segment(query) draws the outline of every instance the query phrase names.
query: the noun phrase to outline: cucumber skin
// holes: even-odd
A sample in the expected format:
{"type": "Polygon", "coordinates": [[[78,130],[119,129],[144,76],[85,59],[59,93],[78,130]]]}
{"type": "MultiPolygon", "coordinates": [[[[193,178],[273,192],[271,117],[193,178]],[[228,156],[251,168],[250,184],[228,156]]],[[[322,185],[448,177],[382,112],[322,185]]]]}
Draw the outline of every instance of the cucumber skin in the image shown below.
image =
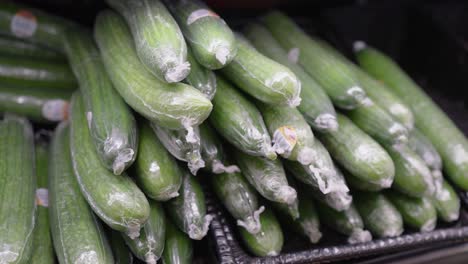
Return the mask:
{"type": "Polygon", "coordinates": [[[0,122],[0,158],[0,193],[4,194],[0,202],[0,222],[2,226],[0,241],[0,245],[2,245],[0,254],[7,263],[24,264],[29,263],[32,251],[33,237],[36,215],[35,195],[36,183],[36,178],[34,154],[33,132],[30,123],[26,119],[12,115],[5,115],[0,122]]]}
{"type": "Polygon", "coordinates": [[[181,185],[182,179],[182,173],[179,168],[177,163],[156,136],[148,123],[145,121],[140,125],[139,134],[139,151],[135,162],[133,166],[134,176],[137,184],[146,195],[150,198],[159,201],[166,201],[179,195],[178,191],[181,185]]]}
{"type": "Polygon", "coordinates": [[[179,230],[175,225],[168,221],[166,227],[166,233],[165,248],[163,253],[162,262],[164,264],[192,264],[193,252],[192,243],[188,236],[179,230]]]}
{"type": "Polygon", "coordinates": [[[111,80],[115,87],[127,104],[144,117],[149,120],[167,128],[174,129],[181,129],[186,127],[199,125],[208,117],[213,107],[210,101],[198,90],[188,85],[182,83],[168,84],[161,82],[146,70],[138,58],[134,45],[130,37],[130,33],[124,20],[117,14],[111,11],[103,11],[97,16],[94,31],[95,39],[99,47],[104,64],[111,80]]]}
{"type": "Polygon", "coordinates": [[[105,168],[101,163],[95,151],[85,116],[84,104],[80,93],[78,92],[72,96],[71,116],[70,145],[72,155],[73,169],[82,193],[85,198],[92,209],[105,223],[115,230],[128,233],[131,236],[137,237],[141,227],[148,219],[150,210],[148,202],[146,198],[133,181],[124,173],[120,176],[116,176],[105,168]],[[118,198],[109,205],[109,197],[114,197],[118,198]],[[100,184],[96,185],[96,182],[105,182],[105,185],[100,184]]]}
{"type": "Polygon", "coordinates": [[[345,176],[347,184],[353,189],[368,192],[378,192],[384,189],[390,188],[390,186],[386,186],[384,187],[378,184],[372,184],[374,183],[364,181],[356,177],[355,177],[348,173],[345,173],[345,176]]]}
{"type": "Polygon", "coordinates": [[[73,171],[70,151],[69,134],[69,127],[68,122],[63,122],[56,128],[54,137],[51,145],[50,160],[52,160],[49,172],[50,207],[49,212],[51,230],[56,254],[60,263],[73,263],[86,260],[87,258],[94,263],[114,263],[114,261],[111,249],[101,224],[94,214],[81,193],[73,171]]]}
{"type": "Polygon", "coordinates": [[[425,162],[430,169],[439,171],[442,170],[442,160],[439,154],[433,145],[428,138],[421,133],[418,129],[414,129],[410,135],[408,143],[410,148],[420,156],[425,162]]]}
{"type": "Polygon", "coordinates": [[[209,118],[210,122],[220,135],[230,143],[240,150],[250,155],[267,157],[271,159],[276,159],[276,155],[271,146],[271,140],[261,114],[254,104],[249,101],[232,86],[223,79],[217,76],[217,92],[213,100],[213,110],[209,118]]]}
{"type": "Polygon", "coordinates": [[[134,162],[137,152],[138,143],[136,122],[131,111],[122,98],[116,92],[107,74],[103,64],[98,50],[92,38],[92,35],[83,30],[76,30],[65,33],[64,40],[65,51],[74,74],[78,81],[84,101],[87,114],[88,124],[96,150],[101,161],[105,166],[115,174],[119,175],[134,162]]]}
{"type": "Polygon", "coordinates": [[[187,58],[191,65],[191,69],[190,73],[185,80],[185,82],[192,86],[201,92],[204,96],[210,100],[212,100],[216,91],[216,76],[214,72],[210,70],[205,68],[198,63],[192,53],[191,49],[188,50],[187,58]]]}
{"type": "Polygon", "coordinates": [[[25,57],[33,59],[41,59],[53,61],[65,61],[65,57],[60,53],[50,49],[45,48],[41,46],[31,43],[26,42],[16,39],[8,37],[2,36],[0,39],[0,54],[3,55],[16,56],[25,57]]]}
{"type": "Polygon", "coordinates": [[[134,260],[133,261],[133,256],[129,249],[126,245],[121,233],[117,231],[108,229],[108,235],[112,250],[114,259],[115,260],[115,264],[132,264],[134,260]]]}
{"type": "Polygon", "coordinates": [[[460,198],[456,192],[447,180],[444,180],[442,184],[441,189],[432,197],[432,201],[435,208],[437,212],[438,218],[446,222],[451,222],[455,221],[459,219],[460,211],[460,198]]]}

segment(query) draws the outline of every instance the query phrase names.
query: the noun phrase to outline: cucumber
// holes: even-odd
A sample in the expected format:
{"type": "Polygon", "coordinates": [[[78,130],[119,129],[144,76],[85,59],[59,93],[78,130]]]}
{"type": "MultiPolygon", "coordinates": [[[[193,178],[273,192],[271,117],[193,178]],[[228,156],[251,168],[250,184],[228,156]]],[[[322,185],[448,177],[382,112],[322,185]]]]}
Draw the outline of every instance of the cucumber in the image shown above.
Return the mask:
{"type": "Polygon", "coordinates": [[[438,171],[442,170],[442,160],[439,154],[429,139],[421,133],[418,129],[414,129],[410,135],[408,145],[409,143],[409,147],[421,157],[429,168],[433,171],[438,171]]]}
{"type": "Polygon", "coordinates": [[[338,113],[337,118],[339,125],[339,130],[327,133],[319,133],[318,137],[338,163],[354,176],[364,181],[379,185],[383,188],[390,187],[393,181],[395,174],[395,168],[391,158],[383,148],[369,136],[352,123],[349,119],[338,113]]]}
{"type": "Polygon", "coordinates": [[[68,91],[56,91],[49,89],[24,88],[11,86],[6,86],[0,85],[0,112],[6,112],[13,113],[25,116],[34,121],[42,123],[50,123],[65,120],[68,116],[69,99],[72,93],[68,91]]]}
{"type": "Polygon", "coordinates": [[[395,206],[381,193],[361,192],[353,192],[354,204],[362,218],[365,226],[372,234],[379,238],[390,237],[395,237],[400,235],[404,232],[403,225],[403,220],[401,215],[395,206]]]}
{"type": "Polygon", "coordinates": [[[180,129],[198,125],[206,119],[212,110],[212,103],[200,91],[188,85],[182,83],[170,84],[166,84],[160,81],[146,70],[138,58],[134,44],[131,39],[131,34],[123,19],[115,13],[110,11],[103,11],[97,16],[94,31],[95,38],[100,49],[102,58],[109,76],[115,87],[128,105],[147,119],[160,125],[172,129],[180,129]]]}
{"type": "Polygon", "coordinates": [[[170,1],[166,0],[165,2],[177,21],[183,33],[186,40],[192,49],[197,60],[205,67],[209,69],[219,69],[225,67],[233,60],[237,53],[237,48],[234,34],[222,18],[217,14],[211,10],[202,2],[197,0],[191,1],[182,1],[184,0],[170,1]]]}
{"type": "Polygon", "coordinates": [[[375,184],[370,182],[364,181],[356,177],[355,177],[348,173],[345,173],[345,178],[347,183],[352,189],[369,192],[376,192],[380,191],[384,189],[390,188],[390,186],[383,186],[379,184],[375,184]]]}
{"type": "Polygon", "coordinates": [[[198,63],[193,55],[191,50],[188,49],[187,57],[189,62],[191,66],[191,69],[190,73],[185,80],[185,82],[192,86],[201,92],[204,96],[210,100],[212,100],[216,91],[216,76],[214,72],[210,70],[205,68],[198,63]]]}
{"type": "Polygon", "coordinates": [[[448,181],[444,180],[440,189],[436,191],[435,195],[432,198],[432,202],[437,212],[438,218],[446,222],[451,222],[455,221],[459,219],[460,211],[460,199],[455,191],[448,181]]]}
{"type": "Polygon", "coordinates": [[[133,239],[124,234],[123,233],[123,237],[126,243],[136,257],[141,260],[149,264],[156,264],[157,260],[161,258],[164,248],[165,243],[165,239],[166,221],[163,208],[159,203],[155,201],[151,201],[150,204],[151,211],[150,212],[150,216],[147,222],[143,226],[139,237],[133,239]]]}
{"type": "Polygon", "coordinates": [[[132,264],[133,262],[133,256],[129,249],[126,245],[121,233],[118,232],[113,230],[109,230],[108,234],[109,234],[110,239],[109,239],[111,246],[115,263],[116,264],[132,264]]]}
{"type": "Polygon", "coordinates": [[[256,256],[263,257],[270,256],[275,256],[279,255],[282,249],[283,245],[283,233],[279,223],[275,216],[271,210],[266,210],[260,217],[261,228],[259,232],[255,234],[251,234],[244,229],[243,228],[239,228],[240,235],[245,245],[250,252],[256,256]]]}
{"type": "Polygon", "coordinates": [[[301,101],[300,95],[301,87],[301,82],[291,70],[284,66],[258,52],[243,36],[236,36],[236,41],[238,49],[238,53],[231,63],[220,71],[231,81],[237,85],[237,87],[253,97],[267,104],[294,107],[299,105],[301,101]]]}
{"type": "Polygon", "coordinates": [[[434,145],[442,158],[446,174],[457,186],[464,190],[468,190],[468,142],[465,136],[447,116],[417,84],[393,61],[389,57],[374,49],[368,47],[364,47],[356,53],[359,62],[364,69],[377,79],[382,81],[411,108],[415,116],[415,122],[416,126],[434,145]]]}
{"type": "Polygon", "coordinates": [[[166,231],[165,248],[163,252],[162,261],[163,264],[191,264],[192,262],[193,253],[192,242],[188,237],[169,221],[168,221],[166,225],[166,231]]]}
{"type": "Polygon", "coordinates": [[[287,53],[269,31],[261,25],[253,23],[250,23],[244,32],[247,37],[258,51],[289,68],[299,79],[301,83],[301,91],[300,96],[302,100],[300,104],[297,108],[303,114],[305,119],[314,129],[326,131],[329,130],[336,130],[338,125],[336,121],[336,112],[328,96],[320,85],[299,65],[289,60],[287,53]]]}
{"type": "Polygon", "coordinates": [[[145,194],[150,198],[159,201],[166,201],[179,195],[178,191],[181,185],[182,179],[182,173],[173,157],[166,150],[161,142],[160,142],[147,122],[142,122],[139,131],[139,151],[135,162],[133,166],[134,175],[133,175],[138,185],[145,194]]]}
{"type": "Polygon", "coordinates": [[[288,55],[293,62],[299,62],[310,75],[323,87],[334,104],[338,107],[344,109],[353,109],[365,103],[368,98],[365,92],[360,85],[355,73],[344,63],[340,59],[335,58],[333,54],[321,45],[319,40],[309,36],[289,18],[280,12],[276,11],[269,13],[263,17],[262,21],[281,45],[288,51],[288,55]]]}
{"type": "Polygon", "coordinates": [[[238,173],[224,173],[211,177],[210,177],[213,189],[219,199],[231,215],[237,221],[237,225],[243,227],[250,233],[254,234],[260,231],[260,226],[259,217],[265,208],[259,204],[259,199],[256,191],[251,187],[242,174],[238,173]]]}
{"type": "Polygon", "coordinates": [[[171,83],[178,82],[186,78],[190,71],[190,65],[187,59],[187,47],[183,36],[176,22],[164,5],[158,0],[107,0],[106,2],[123,16],[129,26],[136,48],[139,58],[147,70],[156,76],[159,80],[171,83]]]}
{"type": "Polygon", "coordinates": [[[207,169],[213,173],[217,174],[224,173],[229,173],[240,172],[240,169],[235,165],[225,165],[227,158],[224,152],[223,144],[217,136],[213,128],[207,123],[203,123],[199,128],[201,140],[201,145],[202,157],[205,162],[207,169]]]}
{"type": "Polygon", "coordinates": [[[176,225],[193,240],[200,240],[205,237],[212,219],[212,216],[206,213],[205,197],[200,185],[195,178],[186,172],[185,171],[183,178],[180,195],[170,200],[166,204],[166,206],[168,213],[176,225]]]}
{"type": "Polygon", "coordinates": [[[271,145],[271,140],[261,114],[254,104],[249,101],[232,86],[219,76],[217,76],[217,92],[213,100],[214,107],[209,119],[211,124],[224,139],[242,151],[253,156],[262,156],[271,159],[276,159],[276,154],[271,145]]]}
{"type": "Polygon", "coordinates": [[[347,242],[351,244],[367,242],[372,240],[372,236],[370,232],[364,229],[364,224],[362,219],[357,210],[353,204],[346,210],[342,211],[337,211],[319,201],[316,205],[319,213],[319,217],[321,222],[328,226],[332,229],[341,234],[348,236],[347,242]]]}
{"type": "Polygon", "coordinates": [[[138,237],[140,229],[149,217],[150,209],[147,199],[134,182],[124,173],[120,176],[116,176],[105,168],[99,160],[98,155],[93,144],[86,120],[84,104],[81,94],[78,92],[72,96],[71,111],[71,121],[70,144],[73,167],[79,186],[84,197],[97,216],[113,229],[118,231],[125,232],[131,237],[138,237]]]}
{"type": "Polygon", "coordinates": [[[49,159],[48,144],[43,141],[37,141],[35,145],[36,171],[37,183],[36,196],[37,216],[33,235],[32,248],[32,254],[28,263],[35,264],[48,264],[55,263],[55,257],[49,225],[49,212],[48,208],[49,204],[48,193],[48,173],[49,159]]]}
{"type": "Polygon", "coordinates": [[[25,42],[21,40],[4,36],[0,37],[0,54],[3,55],[25,57],[33,59],[39,59],[54,61],[64,61],[65,57],[60,53],[56,51],[49,49],[43,47],[32,43],[25,42]]]}
{"type": "Polygon", "coordinates": [[[51,147],[50,158],[51,162],[49,174],[50,208],[49,213],[51,230],[55,251],[57,255],[59,263],[115,263],[110,246],[100,222],[94,214],[80,191],[78,183],[73,171],[71,156],[69,137],[69,127],[68,122],[63,122],[56,128],[51,147]]]}
{"type": "Polygon", "coordinates": [[[190,171],[194,175],[196,175],[199,169],[205,167],[205,163],[202,158],[199,128],[195,127],[187,131],[185,130],[172,130],[162,127],[155,123],[151,123],[152,129],[166,149],[177,159],[188,163],[187,165],[190,171]]]}
{"type": "Polygon", "coordinates": [[[291,219],[297,219],[300,217],[299,206],[299,201],[297,198],[293,203],[289,204],[282,203],[276,202],[270,202],[271,207],[275,209],[276,210],[281,211],[284,215],[288,215],[291,219]]]}
{"type": "Polygon", "coordinates": [[[33,133],[31,125],[26,119],[9,114],[6,114],[0,122],[0,192],[3,196],[0,200],[0,229],[1,234],[0,239],[0,263],[29,263],[30,257],[32,252],[33,236],[33,230],[35,225],[36,211],[35,199],[36,179],[34,153],[33,133]]]}
{"type": "Polygon", "coordinates": [[[5,85],[10,86],[14,86],[27,87],[39,89],[52,89],[74,91],[77,86],[76,80],[72,72],[67,64],[63,62],[58,62],[46,60],[35,60],[28,58],[20,57],[16,56],[0,55],[0,82],[5,85]]]}
{"type": "Polygon", "coordinates": [[[405,225],[418,230],[421,232],[427,232],[432,231],[436,227],[437,217],[437,213],[435,208],[428,198],[415,198],[390,190],[385,192],[386,197],[389,199],[402,215],[405,225]]]}
{"type": "Polygon", "coordinates": [[[94,43],[91,35],[84,31],[78,30],[66,32],[64,38],[64,42],[65,50],[73,72],[79,83],[81,92],[84,100],[88,124],[91,134],[98,156],[105,166],[115,174],[119,175],[134,162],[138,148],[136,122],[130,110],[123,100],[116,92],[106,72],[98,50],[94,43]]]}
{"type": "Polygon", "coordinates": [[[435,191],[435,186],[433,176],[422,159],[406,145],[385,146],[387,151],[393,159],[395,166],[395,176],[392,188],[413,197],[431,196],[435,191]]]}
{"type": "Polygon", "coordinates": [[[273,161],[265,158],[251,156],[239,151],[235,151],[234,155],[238,165],[245,177],[254,188],[265,198],[271,201],[290,205],[296,202],[297,198],[296,190],[289,185],[282,163],[279,159],[273,161]]]}

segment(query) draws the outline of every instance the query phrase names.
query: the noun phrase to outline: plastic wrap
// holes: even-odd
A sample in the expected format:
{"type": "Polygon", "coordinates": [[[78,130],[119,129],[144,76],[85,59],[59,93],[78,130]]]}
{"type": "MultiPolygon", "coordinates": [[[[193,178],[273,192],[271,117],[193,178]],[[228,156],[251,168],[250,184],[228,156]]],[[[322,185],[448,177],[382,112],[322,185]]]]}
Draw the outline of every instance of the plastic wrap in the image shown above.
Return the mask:
{"type": "Polygon", "coordinates": [[[185,80],[185,81],[204,94],[207,99],[212,100],[216,91],[216,76],[214,72],[201,66],[195,59],[190,49],[188,51],[188,60],[191,65],[191,69],[190,73],[185,80]]]}
{"type": "Polygon", "coordinates": [[[165,247],[163,253],[162,262],[169,264],[173,263],[176,264],[188,264],[192,263],[193,252],[192,243],[188,236],[182,232],[175,226],[169,221],[166,224],[166,234],[165,247]]]}
{"type": "Polygon", "coordinates": [[[439,154],[429,139],[424,136],[418,129],[415,129],[411,132],[408,143],[410,148],[420,156],[431,170],[436,171],[442,171],[442,160],[439,154]]]}
{"type": "Polygon", "coordinates": [[[164,5],[158,0],[107,0],[108,4],[119,12],[125,19],[130,28],[139,58],[145,67],[159,79],[166,82],[171,83],[178,82],[186,78],[190,71],[190,64],[187,60],[187,48],[184,37],[176,22],[164,5]]]}
{"type": "Polygon", "coordinates": [[[460,215],[460,199],[455,191],[448,181],[443,180],[442,184],[438,189],[437,187],[434,197],[432,199],[433,204],[436,209],[438,217],[442,220],[446,222],[452,222],[458,220],[460,215]]]}
{"type": "Polygon", "coordinates": [[[62,54],[53,50],[45,48],[41,46],[26,42],[16,39],[4,36],[0,36],[0,54],[4,55],[15,56],[21,56],[30,58],[35,59],[45,59],[55,61],[64,61],[66,57],[62,54]]]}
{"type": "Polygon", "coordinates": [[[104,11],[97,16],[96,21],[94,35],[100,50],[102,58],[109,76],[115,87],[127,104],[140,114],[150,121],[155,122],[160,126],[172,129],[185,129],[189,130],[203,122],[209,115],[212,109],[212,104],[200,91],[188,85],[182,83],[168,84],[162,82],[156,78],[144,68],[137,55],[134,44],[131,39],[131,35],[124,20],[114,12],[108,11],[104,11]]]}
{"type": "Polygon", "coordinates": [[[108,232],[107,233],[109,238],[109,242],[111,246],[114,258],[114,260],[116,264],[129,264],[133,263],[134,259],[133,255],[130,250],[125,243],[121,233],[114,230],[107,230],[108,232]]]}

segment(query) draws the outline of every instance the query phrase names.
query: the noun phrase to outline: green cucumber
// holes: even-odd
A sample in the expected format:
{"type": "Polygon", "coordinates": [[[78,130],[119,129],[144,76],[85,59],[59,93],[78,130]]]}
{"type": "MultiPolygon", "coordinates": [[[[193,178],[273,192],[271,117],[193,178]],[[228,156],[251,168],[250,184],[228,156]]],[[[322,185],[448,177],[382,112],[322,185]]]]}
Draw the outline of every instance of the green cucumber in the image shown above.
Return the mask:
{"type": "Polygon", "coordinates": [[[265,210],[264,206],[260,206],[257,192],[255,191],[245,179],[243,175],[239,173],[223,173],[212,177],[211,180],[214,192],[231,215],[237,221],[237,225],[243,227],[249,232],[254,234],[260,231],[259,215],[265,210]]]}
{"type": "Polygon", "coordinates": [[[173,224],[169,220],[166,225],[166,231],[165,248],[163,252],[162,261],[163,264],[191,264],[192,262],[193,252],[192,243],[190,239],[173,224]]]}
{"type": "Polygon", "coordinates": [[[80,93],[78,92],[72,96],[71,111],[71,120],[70,145],[74,171],[83,196],[97,216],[113,229],[118,231],[125,232],[132,237],[138,237],[140,229],[149,217],[150,209],[147,199],[134,182],[124,173],[120,176],[116,176],[105,168],[99,160],[98,156],[92,141],[85,114],[85,109],[83,100],[80,93]]]}
{"type": "Polygon", "coordinates": [[[48,208],[49,204],[48,193],[48,175],[49,157],[48,144],[42,141],[38,141],[35,145],[36,171],[37,183],[36,196],[37,216],[34,230],[32,246],[33,250],[30,260],[30,264],[50,264],[55,263],[55,257],[49,223],[49,212],[48,208]]]}
{"type": "Polygon", "coordinates": [[[224,152],[223,144],[216,134],[213,128],[207,123],[203,123],[199,128],[201,141],[201,145],[202,157],[205,162],[206,168],[213,173],[217,174],[224,173],[229,173],[240,172],[240,169],[235,165],[225,165],[227,158],[224,152]]]}
{"type": "Polygon", "coordinates": [[[80,191],[79,184],[74,174],[71,157],[68,122],[63,122],[56,128],[51,147],[50,160],[52,160],[50,167],[49,174],[50,208],[49,213],[51,230],[55,251],[58,257],[59,263],[115,263],[110,246],[100,222],[94,214],[80,191]]]}
{"type": "Polygon", "coordinates": [[[386,197],[389,199],[402,215],[405,225],[418,230],[421,232],[427,232],[432,231],[436,227],[437,217],[437,213],[435,208],[431,202],[428,198],[414,198],[397,192],[392,190],[389,190],[385,192],[386,197]]]}
{"type": "Polygon", "coordinates": [[[146,195],[150,198],[159,201],[166,201],[179,195],[178,191],[181,185],[182,179],[182,173],[177,163],[156,136],[150,126],[147,122],[143,122],[140,126],[139,131],[139,151],[135,162],[133,166],[135,179],[137,184],[146,195]]]}
{"type": "Polygon", "coordinates": [[[379,184],[375,184],[370,182],[364,181],[348,173],[345,173],[345,178],[347,183],[352,189],[369,192],[376,192],[380,191],[384,189],[390,188],[390,186],[383,186],[379,184]]]}
{"type": "Polygon", "coordinates": [[[166,206],[168,213],[177,226],[193,240],[200,240],[205,237],[212,219],[212,216],[206,213],[205,197],[201,187],[197,180],[187,172],[184,172],[180,195],[170,200],[166,204],[166,206]]]}
{"type": "Polygon", "coordinates": [[[214,72],[210,70],[205,68],[198,63],[192,54],[191,50],[189,48],[187,58],[191,65],[191,69],[190,73],[185,80],[185,82],[192,86],[201,92],[204,96],[210,100],[212,100],[216,91],[216,76],[214,72]]]}
{"type": "Polygon", "coordinates": [[[212,103],[200,91],[188,85],[182,83],[168,84],[160,81],[147,71],[139,60],[133,43],[131,38],[131,34],[124,20],[114,12],[108,11],[103,11],[97,16],[94,31],[95,38],[100,49],[102,58],[109,76],[115,87],[128,105],[147,119],[160,125],[172,129],[180,129],[198,125],[206,119],[212,110],[212,103]]]}
{"type": "Polygon", "coordinates": [[[272,148],[271,144],[271,140],[261,114],[255,105],[249,101],[231,85],[219,76],[217,76],[217,92],[213,100],[213,110],[210,116],[210,122],[220,135],[230,143],[242,151],[253,156],[262,156],[271,159],[276,159],[276,154],[272,148]]]}
{"type": "Polygon", "coordinates": [[[299,65],[290,61],[286,52],[268,30],[259,24],[250,23],[245,31],[246,36],[256,48],[258,50],[266,56],[286,66],[298,77],[301,82],[301,102],[297,109],[304,115],[305,120],[315,129],[324,131],[331,130],[336,130],[338,125],[336,121],[336,112],[328,96],[320,85],[299,65]]]}
{"type": "Polygon", "coordinates": [[[353,201],[364,222],[365,227],[374,235],[379,238],[390,237],[395,237],[400,235],[404,232],[403,225],[403,220],[401,215],[395,206],[381,193],[361,192],[353,192],[353,201]]]}
{"type": "Polygon", "coordinates": [[[223,19],[213,11],[208,8],[203,2],[195,0],[189,1],[178,0],[176,1],[165,1],[178,23],[183,33],[186,40],[191,47],[196,58],[203,66],[209,69],[219,69],[225,67],[233,60],[237,53],[236,41],[233,33],[223,19]]]}
{"type": "Polygon", "coordinates": [[[177,159],[188,163],[188,167],[190,171],[193,175],[196,175],[199,169],[205,167],[205,163],[202,158],[199,128],[195,127],[187,131],[185,130],[173,130],[162,127],[155,123],[151,123],[152,129],[166,149],[177,159]]]}
{"type": "Polygon", "coordinates": [[[376,184],[382,186],[383,188],[388,187],[392,184],[395,173],[395,168],[391,158],[383,148],[369,136],[352,123],[349,119],[338,113],[337,118],[339,125],[339,130],[327,133],[319,133],[318,137],[325,146],[336,161],[349,172],[354,176],[364,181],[376,184]]]}
{"type": "Polygon", "coordinates": [[[108,235],[111,246],[115,263],[116,264],[132,264],[133,262],[133,256],[131,252],[127,246],[126,245],[121,233],[114,230],[109,230],[108,235]]]}
{"type": "Polygon", "coordinates": [[[269,13],[263,17],[263,22],[277,40],[285,49],[289,51],[288,55],[293,62],[299,62],[304,68],[325,90],[334,104],[338,107],[344,109],[353,109],[363,104],[368,98],[365,92],[360,85],[355,73],[350,69],[348,65],[335,57],[332,53],[322,46],[319,40],[309,36],[293,22],[290,18],[279,12],[275,11],[269,13]]]}
{"type": "Polygon", "coordinates": [[[372,236],[370,232],[364,229],[364,224],[362,219],[357,210],[353,204],[347,210],[341,211],[337,211],[332,208],[321,202],[317,202],[317,207],[319,214],[320,221],[332,229],[341,234],[348,236],[347,242],[351,244],[367,242],[372,240],[372,236]]]}
{"type": "Polygon", "coordinates": [[[35,225],[36,211],[35,199],[36,179],[34,153],[33,130],[28,120],[11,114],[6,114],[0,122],[0,192],[3,196],[0,200],[0,221],[1,225],[0,248],[0,263],[29,263],[33,248],[33,233],[35,225]]]}
{"type": "Polygon", "coordinates": [[[124,17],[130,29],[136,48],[139,58],[147,70],[154,74],[159,80],[171,83],[178,82],[184,79],[190,73],[190,65],[187,59],[187,47],[183,36],[176,22],[164,5],[158,0],[106,0],[107,3],[124,17]]]}
{"type": "Polygon", "coordinates": [[[264,158],[251,156],[236,150],[234,155],[238,165],[242,172],[242,173],[252,186],[265,198],[271,201],[291,205],[297,200],[297,194],[294,188],[289,185],[283,166],[280,160],[271,160],[264,158]]]}
{"type": "Polygon", "coordinates": [[[464,190],[468,190],[468,142],[465,136],[447,116],[417,84],[391,59],[382,53],[374,49],[363,46],[356,54],[359,62],[364,69],[377,79],[382,81],[411,108],[415,116],[415,122],[416,126],[434,145],[442,158],[446,174],[457,186],[464,190]]]}
{"type": "Polygon", "coordinates": [[[446,222],[451,222],[455,221],[459,219],[460,211],[460,199],[455,191],[448,181],[444,180],[439,190],[437,190],[435,194],[432,198],[432,202],[437,212],[438,217],[442,220],[446,222]]]}
{"type": "Polygon", "coordinates": [[[149,264],[156,264],[157,260],[161,257],[164,249],[165,239],[166,221],[162,205],[155,201],[150,201],[150,207],[151,209],[149,218],[142,228],[139,237],[133,239],[124,234],[123,237],[126,243],[136,257],[141,260],[149,264]]]}
{"type": "Polygon", "coordinates": [[[0,55],[0,80],[4,85],[13,86],[27,87],[39,89],[54,89],[71,91],[76,89],[77,85],[76,80],[68,65],[64,62],[59,62],[44,60],[35,60],[28,58],[20,57],[16,56],[0,55]]]}
{"type": "Polygon", "coordinates": [[[431,170],[438,171],[442,170],[442,160],[439,154],[429,139],[417,129],[414,129],[410,135],[408,144],[410,148],[420,156],[431,170]]]}
{"type": "Polygon", "coordinates": [[[284,215],[288,215],[291,219],[297,219],[300,217],[299,206],[299,201],[297,198],[293,203],[289,204],[282,203],[276,202],[270,202],[269,204],[276,210],[281,211],[284,215]]]}
{"type": "Polygon", "coordinates": [[[22,41],[18,39],[2,36],[0,39],[0,54],[5,55],[25,57],[33,59],[41,59],[55,61],[64,61],[65,57],[60,53],[56,51],[49,49],[43,47],[35,44],[22,41]]]}
{"type": "Polygon", "coordinates": [[[261,228],[259,232],[255,234],[251,234],[246,230],[242,228],[239,228],[240,235],[245,245],[251,253],[256,256],[263,257],[270,256],[275,256],[279,255],[282,249],[283,245],[283,233],[279,223],[275,216],[271,210],[266,210],[260,217],[261,228]]]}
{"type": "Polygon", "coordinates": [[[74,74],[77,78],[84,101],[86,110],[86,115],[92,139],[99,157],[103,164],[115,174],[119,175],[134,162],[137,152],[138,143],[136,123],[131,111],[124,101],[116,92],[107,74],[103,64],[98,50],[94,43],[92,36],[85,31],[77,30],[66,32],[64,38],[64,43],[66,54],[74,74]]]}

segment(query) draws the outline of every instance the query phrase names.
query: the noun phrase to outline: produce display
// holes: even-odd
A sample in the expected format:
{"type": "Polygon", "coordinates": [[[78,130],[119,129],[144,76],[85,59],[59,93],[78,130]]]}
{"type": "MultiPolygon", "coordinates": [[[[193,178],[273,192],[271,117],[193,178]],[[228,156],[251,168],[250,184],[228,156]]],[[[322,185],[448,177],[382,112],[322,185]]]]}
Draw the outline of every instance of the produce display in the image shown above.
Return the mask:
{"type": "Polygon", "coordinates": [[[177,264],[191,263],[194,258],[194,245],[207,236],[214,215],[207,201],[217,203],[232,219],[242,248],[252,256],[269,257],[280,255],[291,233],[310,244],[322,243],[331,231],[346,244],[364,243],[376,238],[397,237],[406,232],[430,232],[441,222],[456,222],[462,206],[457,190],[468,191],[468,141],[460,130],[417,84],[389,57],[361,42],[354,43],[358,65],[320,38],[310,35],[285,14],[273,10],[236,32],[216,13],[201,1],[107,0],[109,8],[98,13],[92,28],[11,2],[0,2],[0,194],[4,194],[0,200],[0,264],[19,263],[130,263],[134,262],[177,264]],[[34,140],[34,132],[45,133],[49,136],[34,140]]]}

